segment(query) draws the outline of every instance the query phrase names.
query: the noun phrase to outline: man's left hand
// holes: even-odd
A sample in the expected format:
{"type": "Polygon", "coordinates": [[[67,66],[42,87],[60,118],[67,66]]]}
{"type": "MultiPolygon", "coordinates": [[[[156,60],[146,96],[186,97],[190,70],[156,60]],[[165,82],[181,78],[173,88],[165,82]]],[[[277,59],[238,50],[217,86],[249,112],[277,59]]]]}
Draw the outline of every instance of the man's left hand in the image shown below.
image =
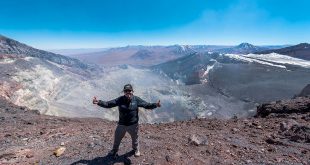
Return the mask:
{"type": "Polygon", "coordinates": [[[158,100],[157,104],[156,102],[157,107],[161,107],[160,100],[158,100]]]}

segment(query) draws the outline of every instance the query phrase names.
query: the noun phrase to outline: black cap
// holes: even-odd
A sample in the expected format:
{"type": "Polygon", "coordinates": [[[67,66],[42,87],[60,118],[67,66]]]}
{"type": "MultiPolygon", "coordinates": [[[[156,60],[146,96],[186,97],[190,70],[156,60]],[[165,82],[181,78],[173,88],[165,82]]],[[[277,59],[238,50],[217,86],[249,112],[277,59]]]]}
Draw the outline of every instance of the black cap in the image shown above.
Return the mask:
{"type": "Polygon", "coordinates": [[[134,91],[133,90],[132,85],[130,84],[126,84],[124,87],[123,91],[128,90],[134,91]]]}

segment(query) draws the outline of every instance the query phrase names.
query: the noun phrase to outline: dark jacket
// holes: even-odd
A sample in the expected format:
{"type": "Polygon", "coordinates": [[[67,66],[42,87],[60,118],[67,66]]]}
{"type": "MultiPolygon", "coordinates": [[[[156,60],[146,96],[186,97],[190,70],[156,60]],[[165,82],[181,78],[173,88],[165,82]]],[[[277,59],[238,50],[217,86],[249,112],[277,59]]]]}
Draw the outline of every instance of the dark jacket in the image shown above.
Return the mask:
{"type": "Polygon", "coordinates": [[[138,107],[142,107],[146,109],[153,109],[157,107],[156,103],[149,103],[136,96],[132,96],[132,99],[130,100],[125,97],[127,96],[122,96],[110,101],[105,101],[99,100],[99,101],[98,105],[105,108],[110,108],[118,106],[119,112],[119,120],[118,124],[127,126],[132,125],[138,123],[139,119],[138,112],[138,107]]]}

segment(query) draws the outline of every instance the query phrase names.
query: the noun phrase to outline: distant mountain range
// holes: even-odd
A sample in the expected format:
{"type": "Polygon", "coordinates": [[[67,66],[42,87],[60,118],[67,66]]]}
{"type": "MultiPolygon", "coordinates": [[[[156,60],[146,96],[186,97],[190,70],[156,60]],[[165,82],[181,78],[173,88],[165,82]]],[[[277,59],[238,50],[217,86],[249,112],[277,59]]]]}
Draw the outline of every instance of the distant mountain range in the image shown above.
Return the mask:
{"type": "Polygon", "coordinates": [[[255,54],[263,54],[276,53],[284,55],[288,55],[289,56],[306,60],[310,60],[310,44],[306,43],[302,43],[300,44],[283,48],[279,49],[274,49],[262,51],[255,52],[255,54]]]}
{"type": "Polygon", "coordinates": [[[123,65],[123,64],[143,66],[149,66],[157,64],[178,58],[195,52],[190,46],[178,45],[174,45],[170,46],[130,46],[114,48],[109,49],[105,51],[98,52],[92,53],[88,53],[76,55],[72,55],[71,57],[74,57],[90,63],[101,64],[108,66],[123,65]]]}
{"type": "Polygon", "coordinates": [[[57,54],[59,54],[69,56],[81,54],[90,53],[101,52],[106,50],[109,48],[81,48],[77,49],[49,49],[45,51],[51,52],[57,54]]]}
{"type": "Polygon", "coordinates": [[[131,46],[112,48],[103,51],[97,52],[93,52],[78,54],[73,54],[69,56],[85,61],[92,63],[98,64],[102,64],[106,66],[111,66],[127,64],[131,65],[148,66],[156,65],[162,63],[195,53],[203,53],[214,52],[226,54],[247,54],[277,48],[282,48],[287,45],[263,46],[255,46],[251,44],[247,43],[242,43],[236,46],[207,45],[183,45],[161,46],[144,46],[140,45],[136,46],[131,46]]]}

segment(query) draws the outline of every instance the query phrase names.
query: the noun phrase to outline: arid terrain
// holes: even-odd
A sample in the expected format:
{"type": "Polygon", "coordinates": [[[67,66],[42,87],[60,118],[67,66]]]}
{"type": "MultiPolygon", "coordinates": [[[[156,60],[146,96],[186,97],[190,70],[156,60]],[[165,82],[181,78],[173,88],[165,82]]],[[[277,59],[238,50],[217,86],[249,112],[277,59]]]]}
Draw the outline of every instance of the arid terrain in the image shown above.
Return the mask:
{"type": "MultiPolygon", "coordinates": [[[[180,46],[162,47],[150,47],[152,50],[141,50],[132,55],[120,56],[132,59],[135,62],[143,61],[156,62],[153,58],[164,59],[163,63],[147,68],[143,68],[126,65],[114,67],[101,67],[84,63],[75,59],[33,48],[0,35],[0,165],[5,164],[75,165],[80,164],[96,165],[109,164],[228,164],[310,164],[310,87],[309,82],[310,62],[275,53],[254,55],[226,54],[208,52],[192,53],[192,48],[203,49],[208,47],[184,47],[180,46]],[[111,149],[118,114],[116,109],[109,110],[93,105],[90,98],[94,96],[106,100],[117,97],[123,85],[129,82],[134,85],[135,94],[149,101],[160,99],[163,107],[150,111],[140,110],[140,139],[141,157],[134,157],[131,151],[131,139],[127,134],[120,145],[119,156],[114,159],[107,154],[111,149]],[[169,58],[157,58],[158,53],[171,57],[162,49],[175,55],[174,60],[165,62],[169,58]]],[[[222,49],[227,53],[237,51],[256,51],[260,48],[247,44],[242,44],[232,49],[222,49]]],[[[302,51],[308,50],[307,44],[305,47],[296,47],[302,51]]],[[[123,52],[123,49],[110,49],[118,52],[123,52]]]]}
{"type": "Polygon", "coordinates": [[[310,97],[300,97],[292,100],[276,102],[260,106],[260,113],[265,106],[268,113],[263,113],[265,117],[235,118],[226,120],[216,119],[195,119],[187,121],[180,121],[171,123],[153,124],[140,124],[140,143],[142,156],[135,158],[131,152],[131,140],[127,133],[121,144],[118,158],[114,159],[107,155],[111,147],[116,123],[98,118],[69,118],[41,115],[35,110],[30,110],[24,107],[20,107],[8,102],[2,98],[0,102],[0,164],[89,164],[187,164],[305,164],[310,164],[310,97]],[[55,149],[64,150],[62,154],[56,157],[55,149]]]}

